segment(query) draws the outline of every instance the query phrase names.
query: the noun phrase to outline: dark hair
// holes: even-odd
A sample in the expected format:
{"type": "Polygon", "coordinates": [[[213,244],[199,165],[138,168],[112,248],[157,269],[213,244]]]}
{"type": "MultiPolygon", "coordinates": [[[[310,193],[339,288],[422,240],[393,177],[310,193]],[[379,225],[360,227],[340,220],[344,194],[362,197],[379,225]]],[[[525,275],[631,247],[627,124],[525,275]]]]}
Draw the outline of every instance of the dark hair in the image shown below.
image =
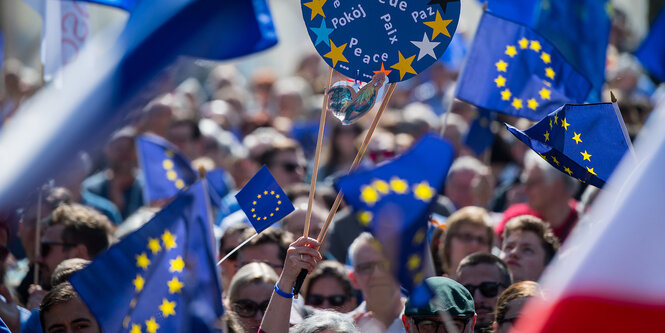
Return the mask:
{"type": "MultiPolygon", "coordinates": [[[[293,235],[289,232],[281,229],[269,228],[261,233],[255,238],[250,241],[244,248],[265,244],[275,244],[278,246],[279,250],[278,256],[282,263],[286,260],[286,253],[290,245],[293,241],[293,235]]],[[[246,239],[254,235],[255,232],[256,231],[250,228],[243,234],[242,238],[246,239]]],[[[240,251],[242,252],[242,248],[240,251]]]]}
{"type": "Polygon", "coordinates": [[[61,283],[67,282],[67,281],[73,274],[86,267],[91,261],[80,258],[72,258],[70,259],[66,259],[56,266],[51,277],[51,285],[56,286],[61,283]]]}
{"type": "Polygon", "coordinates": [[[303,296],[307,296],[309,294],[311,286],[320,278],[331,277],[339,282],[346,296],[353,297],[355,294],[346,270],[342,264],[338,262],[330,260],[326,260],[319,262],[315,270],[310,274],[305,282],[303,290],[303,296]]]}
{"type": "Polygon", "coordinates": [[[534,233],[541,241],[541,245],[545,252],[545,266],[549,263],[558,250],[560,244],[558,238],[553,233],[549,225],[544,222],[540,219],[536,217],[528,215],[521,215],[509,220],[506,224],[503,235],[504,242],[507,240],[511,233],[518,231],[529,231],[534,233]]]}
{"type": "Polygon", "coordinates": [[[496,256],[489,253],[482,252],[479,252],[469,255],[462,259],[457,269],[458,273],[462,268],[469,266],[475,266],[481,264],[486,264],[495,265],[500,272],[501,284],[506,288],[512,284],[512,277],[509,269],[506,263],[502,260],[496,256]]]}
{"type": "Polygon", "coordinates": [[[48,226],[63,225],[62,237],[63,243],[73,244],[77,245],[82,244],[86,247],[89,256],[93,258],[109,247],[113,228],[111,223],[106,216],[91,208],[78,204],[70,204],[66,205],[61,205],[53,211],[48,221],[48,226]]]}
{"type": "Polygon", "coordinates": [[[79,298],[79,296],[69,282],[63,282],[65,283],[58,284],[45,295],[39,307],[40,322],[43,330],[46,332],[45,319],[46,313],[56,306],[60,304],[64,304],[69,302],[74,299],[79,298]]]}
{"type": "Polygon", "coordinates": [[[225,240],[229,237],[236,234],[240,234],[240,238],[238,240],[243,241],[247,238],[243,238],[247,230],[251,229],[248,225],[244,224],[237,224],[229,227],[225,230],[219,242],[219,252],[221,255],[224,251],[224,248],[225,240]]]}
{"type": "Polygon", "coordinates": [[[495,322],[500,323],[503,321],[508,310],[508,303],[512,300],[534,296],[542,297],[538,283],[531,281],[521,281],[510,286],[498,297],[495,315],[495,322]]]}

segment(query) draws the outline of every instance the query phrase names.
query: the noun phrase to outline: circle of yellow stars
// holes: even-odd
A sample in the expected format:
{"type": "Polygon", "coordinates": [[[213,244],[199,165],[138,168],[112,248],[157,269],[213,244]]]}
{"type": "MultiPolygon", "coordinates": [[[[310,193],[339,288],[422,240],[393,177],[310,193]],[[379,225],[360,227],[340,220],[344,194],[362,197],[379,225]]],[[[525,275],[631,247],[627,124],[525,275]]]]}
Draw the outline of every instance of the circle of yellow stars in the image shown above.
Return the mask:
{"type": "MultiPolygon", "coordinates": [[[[173,234],[167,229],[157,238],[148,238],[147,250],[136,255],[135,254],[136,266],[146,272],[151,264],[148,254],[149,252],[153,257],[163,250],[167,252],[173,249],[177,248],[177,236],[173,234]]],[[[128,314],[123,321],[123,327],[130,330],[130,333],[157,333],[160,326],[154,316],[144,321],[143,325],[140,323],[130,323],[131,318],[128,314]],[[145,331],[141,330],[145,325],[145,331]]],[[[166,318],[176,315],[176,301],[170,301],[166,298],[163,298],[161,303],[158,307],[162,318],[166,318]]],[[[181,293],[184,284],[175,274],[167,283],[169,294],[173,295],[181,293]]],[[[174,259],[169,260],[169,273],[182,273],[185,266],[182,256],[178,256],[174,259]]],[[[144,277],[139,273],[132,282],[137,295],[143,291],[146,282],[144,277]]],[[[130,308],[132,309],[136,307],[137,298],[133,298],[130,302],[130,308]]]]}
{"type": "Polygon", "coordinates": [[[278,194],[274,191],[269,191],[265,190],[262,194],[257,194],[257,200],[252,201],[252,208],[249,210],[252,214],[252,218],[258,221],[267,220],[268,217],[273,217],[280,209],[279,204],[280,206],[282,202],[280,198],[280,194],[278,194]],[[277,207],[275,207],[273,212],[266,213],[266,215],[258,215],[255,207],[262,198],[267,198],[270,197],[274,197],[274,200],[276,200],[277,207]]]}
{"type": "Polygon", "coordinates": [[[170,150],[166,150],[167,158],[162,161],[162,166],[166,173],[166,176],[169,181],[173,182],[176,188],[180,190],[185,187],[185,182],[179,177],[178,173],[175,169],[175,164],[173,160],[174,152],[170,150]]]}
{"type": "MultiPolygon", "coordinates": [[[[556,74],[551,65],[551,55],[542,50],[542,46],[538,40],[529,40],[524,37],[517,42],[517,45],[507,45],[504,54],[513,59],[520,51],[534,52],[541,55],[539,57],[546,67],[543,74],[548,79],[543,81],[544,86],[539,90],[538,95],[540,101],[551,100],[551,86],[556,74]]],[[[519,110],[525,107],[535,111],[540,104],[536,98],[531,98],[526,101],[526,106],[524,101],[513,94],[506,85],[508,79],[501,73],[507,73],[509,64],[501,58],[495,64],[498,74],[494,81],[497,88],[503,88],[500,93],[502,101],[508,101],[515,110],[519,110]]]]}

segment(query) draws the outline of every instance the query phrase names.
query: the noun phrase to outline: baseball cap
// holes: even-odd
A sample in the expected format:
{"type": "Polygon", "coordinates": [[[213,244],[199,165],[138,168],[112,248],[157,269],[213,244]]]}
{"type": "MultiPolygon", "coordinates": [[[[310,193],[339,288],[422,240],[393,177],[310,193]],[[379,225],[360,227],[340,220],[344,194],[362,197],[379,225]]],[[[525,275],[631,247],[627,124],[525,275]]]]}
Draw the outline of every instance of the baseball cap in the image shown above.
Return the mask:
{"type": "Polygon", "coordinates": [[[449,278],[443,277],[429,277],[424,282],[432,293],[432,297],[429,302],[421,306],[416,306],[410,296],[406,301],[404,314],[409,317],[426,317],[437,316],[439,311],[445,311],[452,317],[469,317],[475,314],[474,302],[472,296],[467,289],[457,282],[449,278]]]}

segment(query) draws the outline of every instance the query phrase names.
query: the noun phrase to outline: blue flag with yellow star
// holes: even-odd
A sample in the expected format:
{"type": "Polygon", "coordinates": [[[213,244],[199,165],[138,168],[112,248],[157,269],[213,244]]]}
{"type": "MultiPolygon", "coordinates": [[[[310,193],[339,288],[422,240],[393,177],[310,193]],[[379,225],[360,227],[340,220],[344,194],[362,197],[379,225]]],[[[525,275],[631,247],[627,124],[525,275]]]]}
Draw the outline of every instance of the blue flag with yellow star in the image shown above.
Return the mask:
{"type": "Polygon", "coordinates": [[[569,102],[580,103],[585,101],[591,87],[589,81],[572,67],[556,49],[541,36],[527,27],[501,18],[485,12],[482,17],[476,33],[470,53],[457,85],[456,97],[481,108],[538,121],[562,105],[569,102]]]}
{"type": "Polygon", "coordinates": [[[143,194],[144,192],[145,202],[153,202],[157,200],[170,198],[174,196],[181,190],[195,181],[197,176],[190,164],[189,160],[166,140],[156,135],[146,134],[138,137],[136,141],[139,163],[143,173],[144,179],[143,194]]]}
{"type": "Polygon", "coordinates": [[[223,313],[220,284],[213,253],[213,242],[207,208],[208,201],[204,186],[200,181],[191,186],[141,228],[126,237],[96,258],[89,266],[72,276],[71,283],[97,319],[104,332],[199,332],[201,327],[210,327],[223,313]]]}
{"type": "Polygon", "coordinates": [[[265,165],[264,165],[235,196],[239,205],[258,234],[269,227],[274,223],[285,217],[295,209],[291,202],[265,165]]]}
{"type": "Polygon", "coordinates": [[[491,124],[496,118],[496,113],[483,109],[478,109],[469,127],[469,129],[464,139],[464,144],[472,150],[473,150],[476,155],[480,155],[491,146],[494,140],[494,134],[491,129],[491,124]]]}
{"type": "Polygon", "coordinates": [[[454,158],[453,148],[444,140],[429,134],[416,144],[412,149],[390,162],[371,170],[356,172],[339,179],[336,185],[338,189],[344,193],[344,199],[353,209],[363,227],[370,231],[384,245],[384,250],[392,263],[391,267],[400,284],[409,292],[413,292],[428,277],[427,252],[427,234],[430,208],[442,188],[449,168],[454,158]]]}
{"type": "Polygon", "coordinates": [[[624,155],[631,145],[630,141],[622,121],[618,118],[616,106],[611,103],[599,103],[601,104],[565,105],[524,132],[506,124],[508,128],[514,135],[537,153],[550,164],[559,170],[583,182],[602,188],[624,155]]]}

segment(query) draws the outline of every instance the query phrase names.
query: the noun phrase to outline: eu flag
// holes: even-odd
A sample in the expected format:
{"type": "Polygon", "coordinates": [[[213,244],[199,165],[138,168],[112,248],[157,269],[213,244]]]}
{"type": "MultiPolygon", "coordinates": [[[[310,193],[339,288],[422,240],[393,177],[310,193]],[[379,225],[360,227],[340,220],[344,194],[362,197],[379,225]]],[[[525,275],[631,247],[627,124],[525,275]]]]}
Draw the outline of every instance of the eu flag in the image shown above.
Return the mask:
{"type": "Polygon", "coordinates": [[[494,14],[501,17],[529,26],[530,27],[538,13],[540,2],[542,0],[489,0],[487,3],[487,9],[494,14]]]}
{"type": "Polygon", "coordinates": [[[567,102],[584,102],[591,86],[588,80],[577,72],[549,42],[527,27],[501,18],[485,12],[480,21],[467,62],[457,86],[456,97],[479,107],[537,121],[567,102]]]}
{"type": "Polygon", "coordinates": [[[492,145],[494,138],[494,134],[491,129],[491,124],[496,118],[496,113],[483,109],[478,109],[474,116],[464,140],[464,144],[472,150],[473,150],[476,155],[480,155],[488,148],[492,145]]]}
{"type": "Polygon", "coordinates": [[[99,256],[86,268],[72,276],[71,283],[95,316],[104,332],[197,332],[201,325],[210,327],[223,313],[220,283],[214,260],[213,243],[207,211],[207,199],[203,184],[197,181],[141,228],[128,236],[99,256]]]}
{"type": "Polygon", "coordinates": [[[235,196],[239,205],[244,212],[258,234],[276,222],[290,214],[295,209],[291,202],[276,181],[266,166],[263,166],[235,196]]]}
{"type": "Polygon", "coordinates": [[[599,103],[601,104],[565,105],[525,131],[521,131],[507,124],[507,127],[514,135],[537,153],[550,164],[559,170],[583,182],[602,188],[631,144],[622,122],[618,117],[618,111],[612,103],[599,103]]]}
{"type": "Polygon", "coordinates": [[[389,259],[393,262],[392,269],[403,287],[412,293],[428,277],[427,252],[427,233],[430,208],[441,189],[454,156],[453,149],[447,142],[433,135],[427,135],[410,150],[394,160],[375,169],[356,172],[339,179],[336,185],[345,195],[345,200],[353,209],[363,227],[371,232],[383,245],[389,259]]]}
{"type": "Polygon", "coordinates": [[[170,198],[174,196],[181,190],[195,181],[197,177],[187,158],[180,153],[166,140],[158,136],[149,134],[138,136],[136,142],[140,165],[143,172],[144,180],[144,186],[143,190],[145,198],[145,202],[153,202],[157,200],[170,198]]]}
{"type": "Polygon", "coordinates": [[[212,206],[219,208],[222,203],[222,199],[229,193],[229,189],[226,180],[227,175],[225,171],[221,168],[217,168],[206,173],[206,179],[208,186],[208,190],[212,206]]]}
{"type": "Polygon", "coordinates": [[[665,43],[662,42],[665,40],[665,7],[663,7],[652,25],[648,34],[636,52],[637,57],[646,70],[656,79],[661,82],[665,82],[665,43]]]}

